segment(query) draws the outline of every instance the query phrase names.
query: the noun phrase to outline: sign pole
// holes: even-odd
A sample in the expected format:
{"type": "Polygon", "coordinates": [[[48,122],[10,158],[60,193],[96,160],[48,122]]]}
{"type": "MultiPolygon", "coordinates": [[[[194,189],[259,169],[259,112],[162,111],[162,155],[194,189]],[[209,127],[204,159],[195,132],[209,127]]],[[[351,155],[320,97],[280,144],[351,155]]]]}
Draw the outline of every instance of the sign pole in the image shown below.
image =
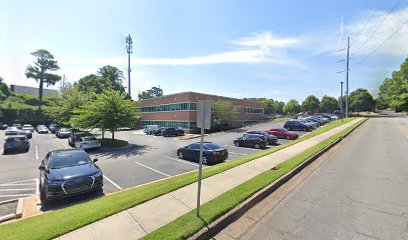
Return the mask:
{"type": "MultiPolygon", "coordinates": [[[[202,171],[202,166],[203,150],[204,132],[204,123],[201,127],[201,136],[200,147],[199,166],[199,174],[198,183],[197,202],[197,209],[196,216],[199,217],[200,213],[200,201],[201,189],[202,171]]],[[[202,114],[202,122],[204,122],[204,114],[202,114]]]]}

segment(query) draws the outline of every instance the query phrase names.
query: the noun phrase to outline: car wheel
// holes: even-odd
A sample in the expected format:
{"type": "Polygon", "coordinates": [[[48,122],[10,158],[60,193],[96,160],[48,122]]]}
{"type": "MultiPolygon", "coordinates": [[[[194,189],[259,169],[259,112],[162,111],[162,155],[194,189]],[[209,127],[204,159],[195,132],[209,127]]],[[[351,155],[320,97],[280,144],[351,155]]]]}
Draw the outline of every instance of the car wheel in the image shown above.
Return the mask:
{"type": "Polygon", "coordinates": [[[29,148],[28,148],[24,151],[28,152],[29,150],[29,148]]]}
{"type": "Polygon", "coordinates": [[[238,147],[240,146],[239,142],[235,142],[234,144],[237,148],[238,147]]]}
{"type": "Polygon", "coordinates": [[[7,150],[4,150],[3,153],[5,155],[8,153],[7,150]]]}
{"type": "Polygon", "coordinates": [[[287,141],[288,140],[291,140],[291,136],[286,136],[287,141]]]}
{"type": "Polygon", "coordinates": [[[255,148],[258,149],[260,149],[261,146],[259,144],[255,144],[255,148]]]}
{"type": "Polygon", "coordinates": [[[178,157],[181,159],[185,158],[184,157],[182,151],[181,151],[178,153],[178,157]]]}
{"type": "Polygon", "coordinates": [[[203,156],[202,159],[202,164],[208,164],[208,160],[206,156],[203,156]]]}
{"type": "Polygon", "coordinates": [[[44,206],[48,204],[49,202],[49,200],[47,198],[44,190],[41,190],[40,193],[40,199],[42,206],[44,206]]]}

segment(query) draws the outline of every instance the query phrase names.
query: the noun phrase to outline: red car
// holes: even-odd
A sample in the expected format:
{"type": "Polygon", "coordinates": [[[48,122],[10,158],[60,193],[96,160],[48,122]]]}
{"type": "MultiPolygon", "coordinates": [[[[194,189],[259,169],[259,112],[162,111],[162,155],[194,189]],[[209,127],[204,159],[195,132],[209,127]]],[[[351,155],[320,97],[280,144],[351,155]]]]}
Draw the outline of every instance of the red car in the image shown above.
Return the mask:
{"type": "Polygon", "coordinates": [[[298,138],[298,134],[294,132],[288,131],[287,129],[283,128],[274,128],[270,129],[265,131],[265,132],[272,135],[276,136],[277,138],[281,138],[290,140],[294,140],[294,139],[298,138]]]}

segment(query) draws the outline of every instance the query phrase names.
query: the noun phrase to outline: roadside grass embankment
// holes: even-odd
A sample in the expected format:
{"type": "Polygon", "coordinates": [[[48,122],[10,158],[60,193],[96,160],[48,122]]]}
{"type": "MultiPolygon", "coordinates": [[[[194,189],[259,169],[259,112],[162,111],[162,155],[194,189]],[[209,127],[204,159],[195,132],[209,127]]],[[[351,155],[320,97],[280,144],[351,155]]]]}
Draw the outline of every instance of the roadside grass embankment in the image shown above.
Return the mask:
{"type": "MultiPolygon", "coordinates": [[[[155,182],[132,188],[99,198],[92,201],[86,202],[62,209],[48,212],[29,218],[24,219],[14,222],[0,225],[0,239],[3,240],[37,239],[41,240],[46,239],[52,239],[102,219],[140,204],[195,182],[197,181],[198,175],[197,171],[193,171],[155,182]]],[[[310,138],[356,119],[354,117],[342,120],[334,121],[310,133],[303,137],[287,143],[246,156],[203,169],[203,178],[206,178],[242,164],[272,153],[310,138]]],[[[214,216],[219,216],[221,210],[211,210],[214,206],[210,204],[204,208],[208,215],[208,219],[214,219],[214,216]],[[216,214],[209,214],[212,212],[216,214]]],[[[218,203],[223,206],[224,211],[243,198],[239,197],[231,203],[218,203]]],[[[187,229],[195,229],[203,224],[194,220],[195,227],[187,229]]],[[[249,189],[240,191],[244,194],[253,192],[249,189]]],[[[260,184],[264,181],[263,178],[256,180],[260,184]]]]}

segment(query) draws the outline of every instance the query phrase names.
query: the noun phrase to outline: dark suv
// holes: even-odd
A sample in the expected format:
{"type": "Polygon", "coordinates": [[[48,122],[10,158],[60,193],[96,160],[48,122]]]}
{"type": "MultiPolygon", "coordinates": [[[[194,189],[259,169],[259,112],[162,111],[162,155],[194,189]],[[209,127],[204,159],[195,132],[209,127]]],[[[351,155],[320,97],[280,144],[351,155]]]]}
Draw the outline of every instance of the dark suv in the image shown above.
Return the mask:
{"type": "Polygon", "coordinates": [[[276,136],[268,134],[268,133],[261,131],[249,131],[245,134],[257,134],[265,136],[267,138],[268,144],[273,145],[277,143],[277,141],[278,141],[276,136]]]}
{"type": "Polygon", "coordinates": [[[76,149],[70,149],[68,150],[55,150],[48,152],[39,167],[40,173],[39,182],[40,198],[43,205],[47,204],[50,200],[63,198],[91,191],[100,190],[103,186],[103,173],[95,163],[97,159],[92,160],[84,150],[76,149]]]}
{"type": "Polygon", "coordinates": [[[234,141],[234,145],[238,147],[242,146],[245,147],[254,147],[258,149],[266,147],[266,146],[268,143],[267,139],[265,136],[257,134],[245,134],[243,137],[237,138],[234,141]]]}
{"type": "Polygon", "coordinates": [[[184,131],[180,129],[170,128],[166,128],[162,130],[161,135],[165,137],[172,136],[180,136],[184,135],[184,131]]]}
{"type": "Polygon", "coordinates": [[[291,131],[295,130],[304,131],[312,131],[313,129],[314,128],[310,125],[305,124],[300,121],[296,120],[289,120],[291,121],[287,121],[284,125],[284,128],[291,131]]]}

